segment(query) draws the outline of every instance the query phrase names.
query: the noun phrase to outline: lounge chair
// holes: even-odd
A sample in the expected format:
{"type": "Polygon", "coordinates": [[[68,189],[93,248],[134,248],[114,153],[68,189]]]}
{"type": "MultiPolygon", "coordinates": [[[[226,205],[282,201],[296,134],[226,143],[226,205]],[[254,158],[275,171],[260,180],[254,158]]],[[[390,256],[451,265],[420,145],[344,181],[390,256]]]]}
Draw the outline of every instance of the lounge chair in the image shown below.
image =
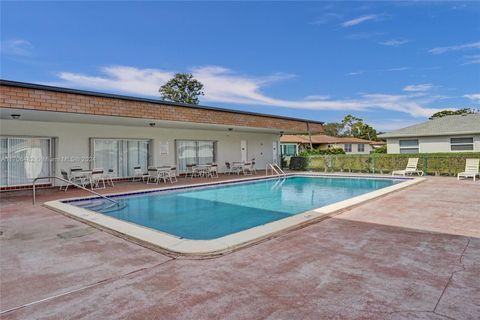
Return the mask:
{"type": "Polygon", "coordinates": [[[473,181],[475,181],[477,175],[478,176],[480,177],[479,164],[480,166],[480,159],[466,159],[466,162],[465,171],[457,174],[457,180],[460,180],[460,177],[468,178],[471,177],[473,178],[473,181]]]}
{"type": "Polygon", "coordinates": [[[422,170],[418,170],[417,167],[419,158],[409,158],[408,161],[407,165],[405,170],[397,170],[392,172],[392,176],[396,175],[400,175],[405,176],[409,174],[413,174],[415,173],[420,176],[424,176],[424,172],[422,170]]]}

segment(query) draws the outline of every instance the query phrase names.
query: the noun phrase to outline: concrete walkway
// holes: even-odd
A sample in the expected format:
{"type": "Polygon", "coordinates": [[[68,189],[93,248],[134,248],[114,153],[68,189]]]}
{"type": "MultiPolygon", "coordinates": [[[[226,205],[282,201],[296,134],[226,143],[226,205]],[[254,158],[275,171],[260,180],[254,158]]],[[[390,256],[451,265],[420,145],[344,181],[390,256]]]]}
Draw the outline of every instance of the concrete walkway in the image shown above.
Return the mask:
{"type": "MultiPolygon", "coordinates": [[[[14,193],[1,195],[0,300],[1,319],[480,319],[480,182],[460,181],[450,178],[429,178],[426,182],[356,207],[330,219],[219,258],[207,260],[172,259],[60,215],[38,205],[32,206],[28,194],[14,193]]],[[[43,201],[65,196],[65,193],[51,192],[39,197],[43,201]]],[[[135,186],[129,185],[119,187],[129,189],[135,186]]]]}

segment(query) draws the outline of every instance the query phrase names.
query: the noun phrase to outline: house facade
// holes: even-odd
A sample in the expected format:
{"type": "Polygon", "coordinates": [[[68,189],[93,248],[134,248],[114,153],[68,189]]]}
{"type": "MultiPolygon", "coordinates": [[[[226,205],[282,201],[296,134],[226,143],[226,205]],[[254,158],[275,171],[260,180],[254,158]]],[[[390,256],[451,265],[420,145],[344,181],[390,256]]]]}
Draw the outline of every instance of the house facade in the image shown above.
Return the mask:
{"type": "Polygon", "coordinates": [[[163,101],[77,90],[2,80],[0,84],[0,148],[1,152],[0,185],[1,190],[20,188],[31,185],[33,178],[41,176],[61,176],[61,171],[77,166],[87,169],[100,168],[113,170],[115,179],[132,177],[134,167],[139,166],[146,170],[148,166],[158,166],[167,165],[176,166],[179,175],[184,172],[187,164],[192,163],[200,164],[215,162],[219,164],[219,171],[225,171],[225,162],[255,160],[257,168],[264,168],[268,162],[278,162],[280,153],[280,136],[284,133],[322,132],[322,122],[201,106],[172,103],[163,101]]]}
{"type": "Polygon", "coordinates": [[[281,154],[288,157],[297,155],[302,151],[310,148],[310,140],[312,144],[312,147],[316,149],[339,148],[343,149],[348,154],[368,154],[376,148],[385,144],[385,142],[379,141],[373,141],[350,137],[334,137],[326,135],[317,134],[312,136],[304,135],[283,135],[280,140],[281,142],[281,154]]]}
{"type": "Polygon", "coordinates": [[[378,136],[387,140],[387,153],[393,154],[406,153],[439,153],[462,152],[480,152],[480,114],[468,114],[442,117],[380,135],[378,136]]]}

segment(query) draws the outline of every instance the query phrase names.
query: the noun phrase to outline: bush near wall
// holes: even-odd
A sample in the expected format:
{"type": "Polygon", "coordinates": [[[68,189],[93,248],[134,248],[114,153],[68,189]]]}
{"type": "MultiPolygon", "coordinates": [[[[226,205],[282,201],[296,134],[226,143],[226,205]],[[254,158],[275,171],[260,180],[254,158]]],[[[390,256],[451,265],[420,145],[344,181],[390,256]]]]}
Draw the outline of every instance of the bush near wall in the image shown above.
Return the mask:
{"type": "Polygon", "coordinates": [[[480,152],[471,153],[439,153],[417,154],[381,154],[359,155],[317,155],[305,157],[294,157],[297,158],[303,158],[306,160],[296,160],[299,165],[295,166],[290,165],[290,169],[295,170],[308,170],[328,172],[353,172],[376,173],[390,173],[394,170],[400,170],[405,169],[408,158],[419,158],[418,169],[423,170],[425,174],[436,175],[455,175],[460,172],[463,172],[465,168],[465,160],[468,158],[480,158],[480,152]]]}

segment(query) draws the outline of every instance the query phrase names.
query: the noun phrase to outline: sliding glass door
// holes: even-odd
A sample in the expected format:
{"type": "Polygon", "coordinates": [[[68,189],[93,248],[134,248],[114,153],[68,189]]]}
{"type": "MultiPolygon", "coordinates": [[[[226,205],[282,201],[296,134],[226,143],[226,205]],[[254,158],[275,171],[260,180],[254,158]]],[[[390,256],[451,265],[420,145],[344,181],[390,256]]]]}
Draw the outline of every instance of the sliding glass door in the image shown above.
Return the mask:
{"type": "Polygon", "coordinates": [[[106,170],[112,169],[114,177],[129,177],[133,176],[134,167],[139,166],[146,172],[148,166],[149,140],[116,139],[105,139],[91,138],[92,149],[93,167],[96,168],[102,168],[106,170]]]}
{"type": "Polygon", "coordinates": [[[216,141],[205,141],[183,140],[176,140],[177,164],[179,172],[185,172],[187,164],[204,164],[211,163],[216,161],[215,151],[216,145],[216,141]]]}
{"type": "Polygon", "coordinates": [[[0,137],[0,153],[1,157],[0,174],[0,186],[4,186],[27,185],[32,183],[35,178],[43,176],[50,176],[52,171],[52,139],[39,137],[0,137]]]}

